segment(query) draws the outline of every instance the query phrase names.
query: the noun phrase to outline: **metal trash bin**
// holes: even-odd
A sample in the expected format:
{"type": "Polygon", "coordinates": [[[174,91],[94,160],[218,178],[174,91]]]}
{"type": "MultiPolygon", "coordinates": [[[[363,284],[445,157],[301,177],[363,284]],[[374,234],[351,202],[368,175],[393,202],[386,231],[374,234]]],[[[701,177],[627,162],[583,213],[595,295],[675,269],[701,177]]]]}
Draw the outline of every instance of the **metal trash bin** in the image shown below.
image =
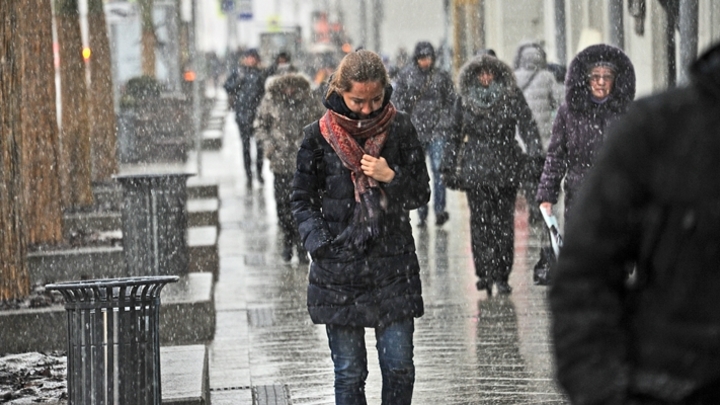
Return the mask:
{"type": "Polygon", "coordinates": [[[178,276],[149,276],[67,282],[46,285],[47,290],[57,290],[63,295],[68,318],[68,398],[71,405],[161,405],[159,321],[160,293],[165,284],[179,280],[178,276]]]}

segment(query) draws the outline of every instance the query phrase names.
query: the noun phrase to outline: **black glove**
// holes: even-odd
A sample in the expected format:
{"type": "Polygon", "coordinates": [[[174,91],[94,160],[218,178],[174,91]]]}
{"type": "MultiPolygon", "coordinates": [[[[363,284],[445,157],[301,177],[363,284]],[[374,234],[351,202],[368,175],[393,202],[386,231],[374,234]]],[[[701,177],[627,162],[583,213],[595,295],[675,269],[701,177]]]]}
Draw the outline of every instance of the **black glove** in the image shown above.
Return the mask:
{"type": "Polygon", "coordinates": [[[358,257],[359,253],[348,246],[332,241],[321,246],[311,255],[314,260],[324,260],[342,262],[348,262],[354,260],[358,257]]]}

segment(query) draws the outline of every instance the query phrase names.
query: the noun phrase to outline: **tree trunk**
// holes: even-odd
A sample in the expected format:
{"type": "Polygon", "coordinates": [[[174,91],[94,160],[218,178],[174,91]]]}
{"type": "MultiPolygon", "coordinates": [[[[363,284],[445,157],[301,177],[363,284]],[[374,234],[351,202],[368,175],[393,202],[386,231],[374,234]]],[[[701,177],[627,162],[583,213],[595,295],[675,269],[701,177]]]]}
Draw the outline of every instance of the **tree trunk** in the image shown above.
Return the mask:
{"type": "Polygon", "coordinates": [[[86,78],[85,67],[82,55],[82,45],[78,6],[78,0],[56,0],[56,23],[60,57],[61,95],[61,106],[62,110],[60,138],[61,150],[61,165],[60,163],[63,205],[65,209],[75,210],[92,205],[93,201],[91,182],[91,161],[86,78]]]}
{"type": "Polygon", "coordinates": [[[90,69],[91,75],[89,96],[90,100],[89,115],[92,157],[92,181],[97,182],[112,182],[111,176],[117,172],[116,145],[117,137],[116,118],[114,109],[112,73],[111,68],[111,55],[106,23],[102,0],[88,0],[88,21],[89,41],[92,52],[90,60],[90,69]]]}
{"type": "Polygon", "coordinates": [[[23,215],[22,211],[23,189],[21,171],[21,111],[22,83],[21,79],[22,53],[20,47],[21,34],[18,30],[19,15],[18,10],[22,5],[20,1],[0,1],[0,42],[0,103],[1,107],[0,112],[0,302],[18,299],[29,296],[29,279],[26,264],[26,245],[23,230],[23,215]]]}
{"type": "Polygon", "coordinates": [[[144,75],[155,77],[156,73],[155,69],[156,61],[155,57],[156,39],[153,21],[153,17],[152,13],[153,9],[153,0],[139,0],[142,29],[141,27],[142,60],[141,58],[143,76],[144,75]]]}
{"type": "Polygon", "coordinates": [[[59,141],[57,117],[55,73],[52,48],[52,9],[51,0],[20,0],[18,32],[22,32],[25,39],[20,45],[23,59],[21,78],[22,84],[21,113],[23,118],[20,124],[22,136],[22,173],[24,185],[24,194],[25,229],[28,245],[49,244],[56,244],[62,241],[62,211],[58,170],[58,157],[59,141]]]}

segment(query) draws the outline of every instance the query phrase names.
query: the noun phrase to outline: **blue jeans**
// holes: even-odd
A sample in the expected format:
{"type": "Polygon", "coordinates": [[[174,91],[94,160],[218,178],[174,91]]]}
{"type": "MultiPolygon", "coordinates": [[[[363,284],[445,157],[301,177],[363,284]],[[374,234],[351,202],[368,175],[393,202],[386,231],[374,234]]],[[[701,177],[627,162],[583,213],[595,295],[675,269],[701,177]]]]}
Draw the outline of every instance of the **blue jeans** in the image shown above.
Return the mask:
{"type": "MultiPolygon", "coordinates": [[[[436,215],[444,212],[446,204],[446,188],[441,178],[440,167],[443,156],[446,143],[445,139],[436,139],[424,147],[427,155],[429,156],[433,183],[432,188],[434,211],[436,215]]],[[[428,205],[424,205],[418,209],[418,215],[421,220],[426,220],[428,216],[428,205]]]]}
{"type": "MultiPolygon", "coordinates": [[[[377,348],[382,376],[382,405],[400,405],[411,404],[415,375],[415,370],[413,360],[413,344],[414,322],[413,317],[394,322],[386,327],[375,329],[377,348]]],[[[335,405],[366,405],[365,388],[365,382],[368,375],[367,364],[367,353],[365,345],[365,327],[326,325],[326,329],[334,365],[335,381],[335,405]]]]}

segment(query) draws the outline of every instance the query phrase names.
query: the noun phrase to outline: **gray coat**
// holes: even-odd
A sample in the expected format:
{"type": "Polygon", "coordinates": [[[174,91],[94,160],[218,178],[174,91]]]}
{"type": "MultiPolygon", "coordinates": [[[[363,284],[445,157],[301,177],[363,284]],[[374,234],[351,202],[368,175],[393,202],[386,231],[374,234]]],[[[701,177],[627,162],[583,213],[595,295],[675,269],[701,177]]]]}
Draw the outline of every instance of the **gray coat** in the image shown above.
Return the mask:
{"type": "Polygon", "coordinates": [[[519,48],[516,60],[515,73],[517,82],[531,110],[541,138],[543,149],[547,150],[551,134],[553,117],[562,100],[558,96],[560,86],[551,72],[547,70],[547,64],[545,54],[537,44],[526,44],[519,48]]]}

